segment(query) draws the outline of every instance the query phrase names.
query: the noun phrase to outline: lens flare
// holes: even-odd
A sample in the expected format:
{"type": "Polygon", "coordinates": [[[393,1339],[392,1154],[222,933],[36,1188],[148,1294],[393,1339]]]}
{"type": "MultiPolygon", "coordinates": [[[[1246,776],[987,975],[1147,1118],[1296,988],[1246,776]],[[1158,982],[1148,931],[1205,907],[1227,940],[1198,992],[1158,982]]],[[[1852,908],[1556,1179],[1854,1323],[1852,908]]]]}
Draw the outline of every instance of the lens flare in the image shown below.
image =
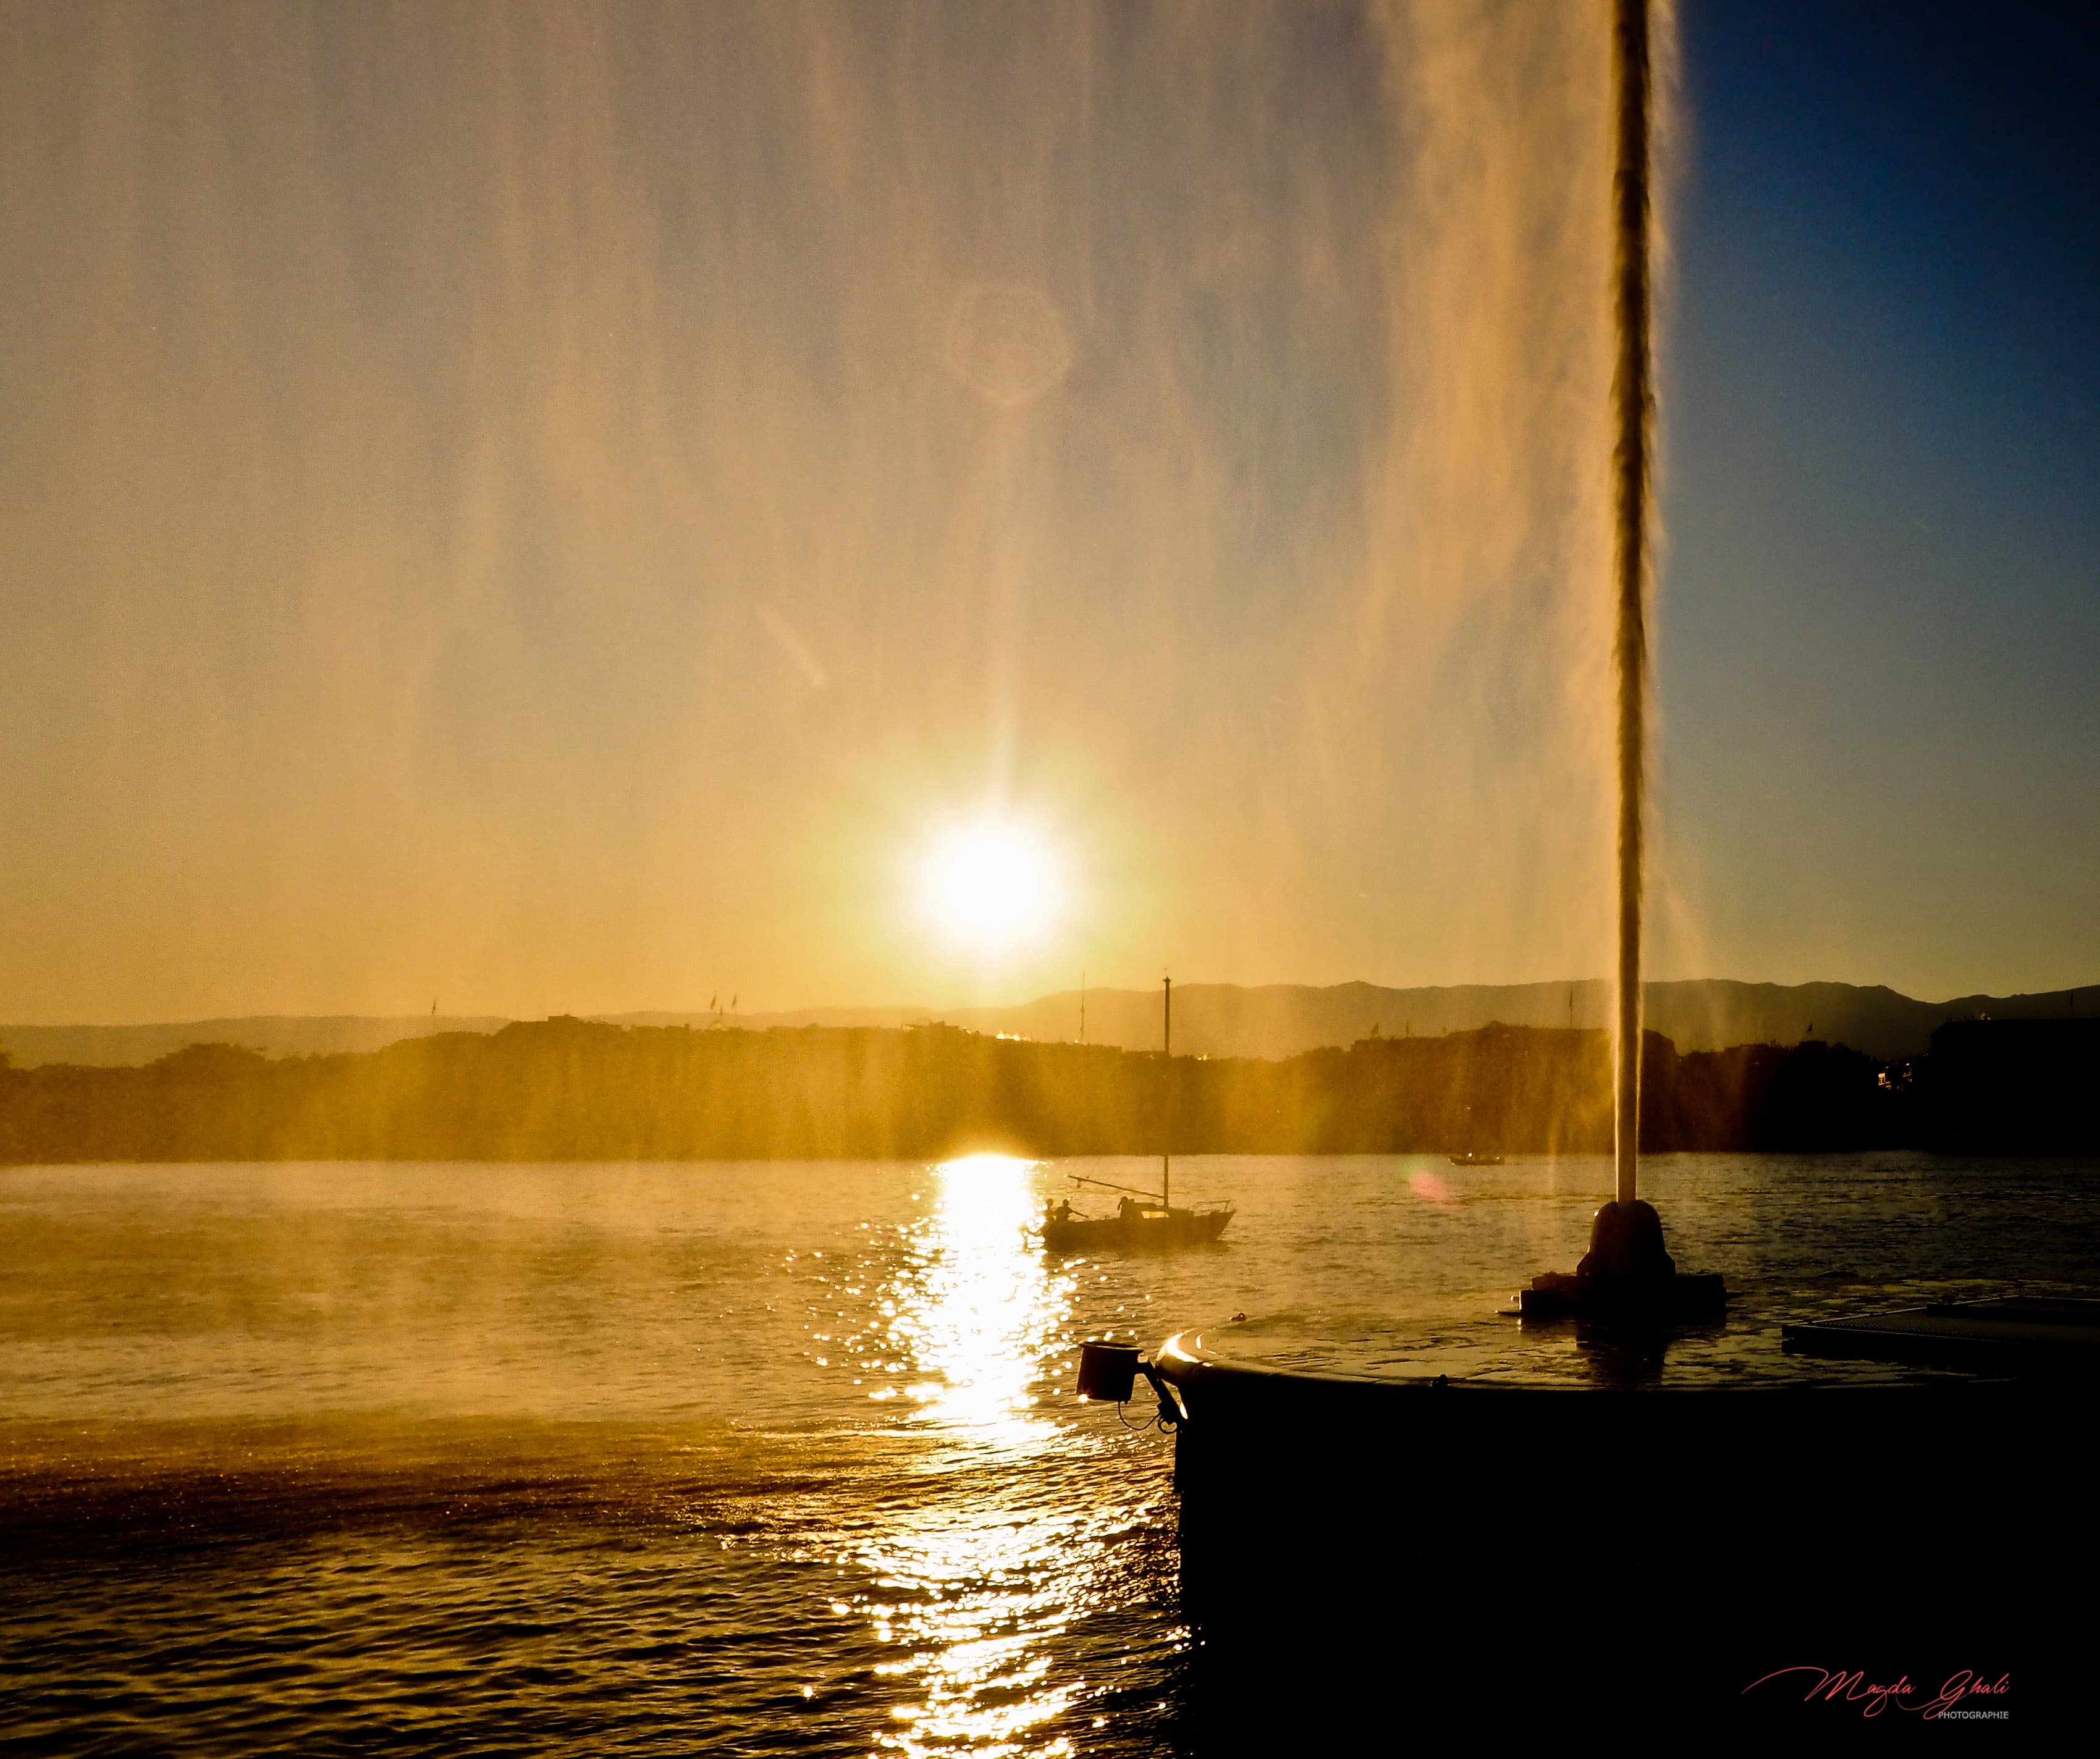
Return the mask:
{"type": "Polygon", "coordinates": [[[1028,404],[1062,378],[1072,364],[1072,350],[1057,306],[1041,289],[1024,284],[967,287],[959,296],[950,323],[945,353],[951,371],[994,403],[1009,409],[1028,404]]]}
{"type": "Polygon", "coordinates": [[[920,903],[927,919],[946,937],[983,954],[1013,949],[1044,932],[1062,906],[1062,887],[1058,863],[1037,835],[1026,827],[994,818],[951,827],[936,838],[924,861],[920,903]]]}
{"type": "Polygon", "coordinates": [[[1410,1175],[1410,1185],[1415,1195],[1426,1201],[1440,1206],[1448,1206],[1455,1201],[1452,1192],[1446,1182],[1433,1172],[1419,1169],[1410,1175]]]}

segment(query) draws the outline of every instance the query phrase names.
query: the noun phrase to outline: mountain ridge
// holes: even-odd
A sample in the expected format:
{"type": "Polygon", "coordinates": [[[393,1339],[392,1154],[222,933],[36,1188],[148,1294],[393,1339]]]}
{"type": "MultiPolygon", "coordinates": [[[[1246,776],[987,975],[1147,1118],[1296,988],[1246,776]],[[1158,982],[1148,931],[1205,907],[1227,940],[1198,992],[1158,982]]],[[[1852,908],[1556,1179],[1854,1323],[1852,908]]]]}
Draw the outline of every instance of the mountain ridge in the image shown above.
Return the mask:
{"type": "MultiPolygon", "coordinates": [[[[1180,1054],[1278,1059],[1370,1037],[1438,1036],[1490,1025],[1602,1027],[1609,996],[1603,979],[1519,985],[1388,987],[1360,981],[1333,985],[1187,984],[1175,987],[1174,1047],[1180,1054]]],[[[1647,1025],[1686,1052],[1814,1038],[1847,1045],[1885,1061],[1923,1053],[1937,1025],[1966,1017],[2100,1017],[2100,985],[2013,996],[1967,995],[1942,1002],[1919,1001],[1885,986],[1820,982],[1792,985],[1702,978],[1652,983],[1646,986],[1647,1025]]],[[[401,1040],[448,1032],[491,1033],[510,1023],[508,1016],[258,1016],[130,1025],[0,1025],[0,1045],[20,1068],[57,1063],[117,1067],[149,1062],[196,1043],[235,1043],[275,1056],[365,1052],[401,1040]]],[[[757,1030],[808,1026],[903,1026],[938,1021],[982,1032],[1050,1041],[1079,1038],[1081,992],[1074,989],[1006,1007],[813,1007],[728,1016],[703,1012],[641,1011],[588,1016],[618,1025],[735,1025],[757,1030]]],[[[1155,1048],[1160,1039],[1158,991],[1101,989],[1085,991],[1087,1042],[1132,1049],[1155,1048]]]]}

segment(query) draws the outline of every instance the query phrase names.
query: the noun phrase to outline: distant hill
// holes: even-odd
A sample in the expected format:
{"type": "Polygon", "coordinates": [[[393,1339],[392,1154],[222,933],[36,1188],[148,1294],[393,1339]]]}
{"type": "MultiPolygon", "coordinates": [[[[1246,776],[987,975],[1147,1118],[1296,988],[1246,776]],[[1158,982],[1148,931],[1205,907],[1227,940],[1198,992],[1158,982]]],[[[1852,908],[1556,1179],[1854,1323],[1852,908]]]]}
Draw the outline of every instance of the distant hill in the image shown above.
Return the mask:
{"type": "MultiPolygon", "coordinates": [[[[1606,1025],[1609,989],[1601,979],[1572,982],[1392,989],[1358,982],[1331,986],[1176,984],[1174,992],[1174,1048],[1187,1054],[1282,1059],[1321,1046],[1345,1045],[1370,1037],[1436,1036],[1492,1025],[1594,1028],[1606,1025]]],[[[1884,987],[1828,983],[1786,985],[1696,979],[1648,985],[1646,1025],[1688,1053],[1749,1043],[1793,1044],[1811,1038],[1846,1045],[1885,1060],[1925,1053],[1935,1027],[1953,1019],[2100,1016],[2100,985],[2036,995],[1963,997],[1940,1003],[1918,1001],[1884,987]]],[[[1072,990],[1007,1008],[816,1009],[743,1016],[743,1026],[905,1025],[936,1019],[977,1031],[1049,1041],[1079,1038],[1080,993],[1072,990]]],[[[1087,1042],[1136,1049],[1157,1048],[1160,1038],[1160,994],[1156,990],[1089,990],[1085,996],[1087,1042]]],[[[604,1016],[622,1024],[706,1024],[707,1016],[636,1015],[604,1016]]]]}
{"type": "Polygon", "coordinates": [[[136,1025],[0,1025],[0,1049],[10,1053],[17,1068],[60,1063],[104,1067],[143,1065],[195,1043],[229,1043],[272,1056],[370,1051],[407,1039],[456,1031],[491,1033],[509,1023],[505,1017],[420,1015],[407,1016],[250,1016],[136,1025]]]}
{"type": "MultiPolygon", "coordinates": [[[[1437,1036],[1489,1025],[1603,1027],[1609,995],[1600,979],[1571,982],[1392,989],[1360,982],[1330,986],[1176,985],[1173,1035],[1176,1051],[1196,1056],[1282,1058],[1374,1037],[1437,1036]]],[[[1790,985],[1700,979],[1648,985],[1647,1025],[1686,1053],[1755,1043],[1793,1044],[1811,1038],[1846,1045],[1884,1060],[1923,1054],[1937,1025],[1967,1018],[2100,1018],[2100,985],[2014,997],[1970,995],[1939,1003],[1915,1000],[1885,987],[1823,983],[1790,985]]],[[[101,1067],[145,1064],[192,1043],[232,1043],[273,1056],[373,1051],[388,1044],[444,1032],[493,1033],[509,1022],[497,1016],[263,1016],[143,1025],[0,1025],[0,1045],[21,1069],[60,1062],[101,1067]]],[[[1053,1043],[1080,1038],[1080,993],[1071,990],[1006,1008],[820,1007],[739,1016],[742,1028],[896,1026],[939,1021],[978,1032],[1053,1043]]],[[[1161,1028],[1158,990],[1088,990],[1085,998],[1087,1042],[1131,1049],[1156,1048],[1161,1028]]],[[[637,1012],[594,1016],[617,1025],[708,1027],[717,1017],[708,1013],[637,1012]]]]}
{"type": "MultiPolygon", "coordinates": [[[[991,1036],[955,1027],[696,1030],[556,1018],[481,1033],[423,1034],[369,1053],[274,1058],[227,1044],[190,1046],[143,1067],[0,1068],[0,1165],[112,1161],[943,1158],[984,1149],[1035,1156],[1148,1153],[1170,1142],[1180,1154],[1499,1153],[1605,1153],[1613,1138],[1612,1051],[1604,1031],[1499,1025],[1436,1035],[1366,1038],[1281,1060],[1177,1056],[991,1036]]],[[[1918,1144],[1983,1153],[2091,1153],[2100,1140],[2100,1020],[1951,1023],[1927,1056],[1892,1073],[1865,1053],[1819,1042],[1680,1054],[1655,1033],[1643,1046],[1640,1138],[1648,1151],[1816,1152],[1918,1144]]]]}
{"type": "MultiPolygon", "coordinates": [[[[695,1030],[558,1018],[482,1034],[424,1035],[368,1054],[273,1059],[227,1045],[188,1047],[145,1067],[0,1069],[0,1165],[107,1161],[944,1158],[985,1148],[1036,1156],[1143,1153],[1170,1140],[1181,1153],[1394,1153],[1456,1149],[1602,1154],[1612,1140],[1611,1056],[1604,1033],[1504,1027],[1321,1048],[1288,1060],[1203,1058],[996,1038],[953,1027],[695,1030]]],[[[1853,1147],[1904,1140],[1912,1110],[1864,1055],[1819,1044],[1681,1057],[1651,1034],[1644,1061],[1643,1138],[1651,1149],[1853,1147]]]]}

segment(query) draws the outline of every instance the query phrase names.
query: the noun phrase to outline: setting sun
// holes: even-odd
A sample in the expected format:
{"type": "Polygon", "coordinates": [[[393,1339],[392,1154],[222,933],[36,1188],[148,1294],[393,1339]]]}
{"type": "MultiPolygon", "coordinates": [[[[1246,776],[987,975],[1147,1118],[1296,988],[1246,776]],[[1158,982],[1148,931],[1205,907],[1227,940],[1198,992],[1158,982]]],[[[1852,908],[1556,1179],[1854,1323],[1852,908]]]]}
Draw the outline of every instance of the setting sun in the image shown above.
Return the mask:
{"type": "Polygon", "coordinates": [[[1027,828],[989,818],[951,827],[934,839],[922,870],[921,906],[927,919],[948,937],[980,952],[995,953],[1014,947],[1044,931],[1063,902],[1058,864],[1039,837],[1027,828]]]}

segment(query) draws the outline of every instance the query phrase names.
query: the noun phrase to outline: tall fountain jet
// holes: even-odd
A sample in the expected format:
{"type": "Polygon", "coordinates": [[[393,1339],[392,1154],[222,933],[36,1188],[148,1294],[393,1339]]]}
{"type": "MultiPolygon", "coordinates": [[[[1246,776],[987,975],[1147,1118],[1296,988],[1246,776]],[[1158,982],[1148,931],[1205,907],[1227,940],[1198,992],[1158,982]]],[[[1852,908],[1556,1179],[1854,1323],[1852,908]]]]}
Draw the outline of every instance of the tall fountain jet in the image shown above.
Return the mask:
{"type": "Polygon", "coordinates": [[[1612,388],[1615,632],[1618,813],[1617,845],[1617,942],[1614,1102],[1615,1195],[1595,1216],[1590,1249],[1573,1276],[1546,1272],[1518,1297],[1522,1313],[1546,1319],[1569,1312],[1651,1320],[1716,1317],[1727,1298],[1718,1275],[1677,1276],[1657,1210],[1637,1195],[1642,1031],[1641,938],[1643,894],[1643,806],[1648,650],[1645,614],[1649,563],[1650,456],[1654,417],[1650,287],[1652,73],[1649,0],[1613,0],[1613,268],[1617,350],[1612,388]]]}
{"type": "Polygon", "coordinates": [[[1616,162],[1614,187],[1614,258],[1617,350],[1614,377],[1614,577],[1617,592],[1614,654],[1617,686],[1617,931],[1615,1129],[1617,1201],[1630,1207],[1637,1199],[1642,1017],[1643,822],[1647,669],[1645,602],[1648,551],[1649,456],[1653,415],[1649,262],[1651,72],[1648,0],[1613,0],[1616,162]]]}

